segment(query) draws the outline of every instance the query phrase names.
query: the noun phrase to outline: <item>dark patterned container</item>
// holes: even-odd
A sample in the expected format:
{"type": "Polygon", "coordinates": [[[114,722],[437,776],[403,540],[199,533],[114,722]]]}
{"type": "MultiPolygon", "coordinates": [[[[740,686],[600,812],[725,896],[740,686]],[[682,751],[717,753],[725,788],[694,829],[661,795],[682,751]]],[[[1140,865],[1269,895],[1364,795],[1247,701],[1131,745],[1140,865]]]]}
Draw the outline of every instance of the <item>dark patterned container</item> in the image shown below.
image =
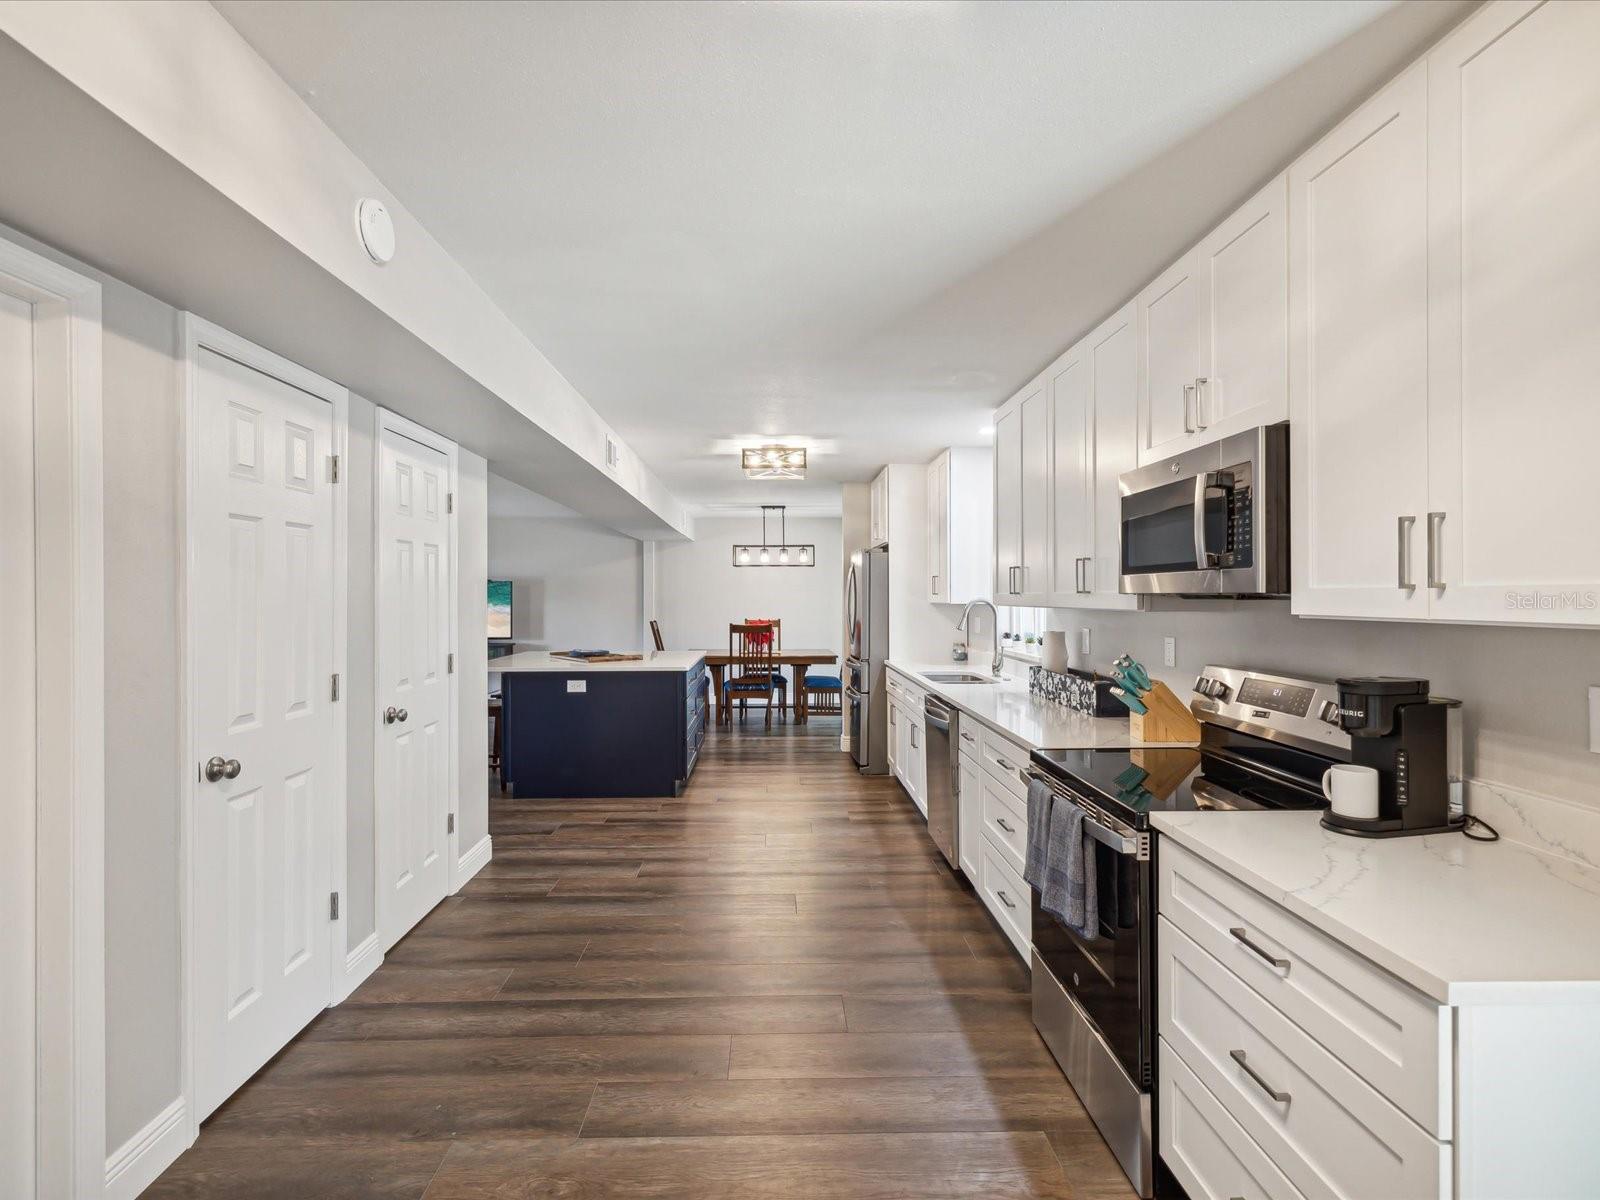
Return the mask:
{"type": "Polygon", "coordinates": [[[1091,715],[1109,717],[1126,715],[1127,709],[1109,692],[1115,681],[1072,669],[1065,674],[1048,671],[1040,666],[1029,666],[1029,690],[1041,697],[1091,715]]]}

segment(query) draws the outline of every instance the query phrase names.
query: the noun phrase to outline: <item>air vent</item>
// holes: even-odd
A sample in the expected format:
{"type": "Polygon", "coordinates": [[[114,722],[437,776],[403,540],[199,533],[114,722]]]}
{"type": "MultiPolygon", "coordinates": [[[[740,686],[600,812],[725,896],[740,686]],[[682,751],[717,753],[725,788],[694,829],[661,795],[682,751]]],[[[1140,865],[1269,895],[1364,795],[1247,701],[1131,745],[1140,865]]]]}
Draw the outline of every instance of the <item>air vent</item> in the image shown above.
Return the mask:
{"type": "Polygon", "coordinates": [[[620,447],[615,439],[607,434],[605,444],[605,463],[608,469],[616,470],[620,460],[620,447]]]}

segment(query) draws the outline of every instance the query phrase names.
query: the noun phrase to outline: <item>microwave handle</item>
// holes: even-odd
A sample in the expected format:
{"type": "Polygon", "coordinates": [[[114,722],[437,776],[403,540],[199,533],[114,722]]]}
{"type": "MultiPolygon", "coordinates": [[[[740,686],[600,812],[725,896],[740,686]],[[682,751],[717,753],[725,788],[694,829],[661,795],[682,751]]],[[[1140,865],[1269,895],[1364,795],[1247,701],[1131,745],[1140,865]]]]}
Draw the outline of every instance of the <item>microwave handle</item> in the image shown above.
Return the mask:
{"type": "Polygon", "coordinates": [[[1209,551],[1205,523],[1205,507],[1208,496],[1214,491],[1225,499],[1232,487],[1233,478],[1231,472],[1221,472],[1209,473],[1202,472],[1195,477],[1195,492],[1193,506],[1193,522],[1195,561],[1199,569],[1221,568],[1223,554],[1209,551]]]}

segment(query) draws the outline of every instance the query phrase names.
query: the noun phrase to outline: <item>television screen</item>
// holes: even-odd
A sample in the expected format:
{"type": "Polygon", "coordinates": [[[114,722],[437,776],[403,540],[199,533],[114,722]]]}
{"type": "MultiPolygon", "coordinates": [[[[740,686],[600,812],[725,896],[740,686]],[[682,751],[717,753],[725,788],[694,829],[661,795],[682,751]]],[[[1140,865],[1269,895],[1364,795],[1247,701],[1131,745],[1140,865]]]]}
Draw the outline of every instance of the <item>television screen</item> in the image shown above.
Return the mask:
{"type": "Polygon", "coordinates": [[[512,637],[512,582],[508,580],[488,580],[487,587],[488,614],[487,619],[487,635],[489,639],[508,639],[512,637]]]}

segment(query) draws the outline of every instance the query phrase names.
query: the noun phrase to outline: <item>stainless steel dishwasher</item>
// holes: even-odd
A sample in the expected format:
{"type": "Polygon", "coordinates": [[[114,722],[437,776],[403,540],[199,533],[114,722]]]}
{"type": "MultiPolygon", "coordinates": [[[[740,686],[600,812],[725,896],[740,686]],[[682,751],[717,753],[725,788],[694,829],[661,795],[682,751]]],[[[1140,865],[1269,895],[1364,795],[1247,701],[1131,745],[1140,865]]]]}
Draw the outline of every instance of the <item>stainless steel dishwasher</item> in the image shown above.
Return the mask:
{"type": "Polygon", "coordinates": [[[930,835],[952,867],[959,870],[958,847],[958,820],[959,781],[957,745],[959,716],[957,710],[932,694],[925,697],[925,768],[928,826],[930,835]]]}

